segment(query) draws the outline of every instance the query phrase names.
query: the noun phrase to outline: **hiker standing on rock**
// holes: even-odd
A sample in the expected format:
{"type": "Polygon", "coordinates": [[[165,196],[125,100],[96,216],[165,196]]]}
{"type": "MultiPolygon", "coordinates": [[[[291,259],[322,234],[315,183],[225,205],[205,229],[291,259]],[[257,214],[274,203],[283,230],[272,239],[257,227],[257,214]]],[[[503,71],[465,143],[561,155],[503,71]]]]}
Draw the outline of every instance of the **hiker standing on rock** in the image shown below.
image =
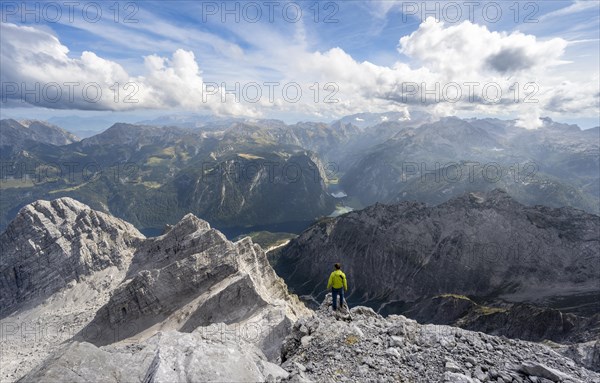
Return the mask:
{"type": "Polygon", "coordinates": [[[335,269],[330,275],[327,287],[327,289],[332,288],[332,298],[333,302],[332,305],[334,312],[337,307],[337,300],[338,294],[340,297],[340,307],[344,307],[343,306],[345,302],[344,293],[348,289],[347,284],[347,280],[345,274],[341,270],[341,266],[339,263],[335,263],[334,268],[335,269]]]}

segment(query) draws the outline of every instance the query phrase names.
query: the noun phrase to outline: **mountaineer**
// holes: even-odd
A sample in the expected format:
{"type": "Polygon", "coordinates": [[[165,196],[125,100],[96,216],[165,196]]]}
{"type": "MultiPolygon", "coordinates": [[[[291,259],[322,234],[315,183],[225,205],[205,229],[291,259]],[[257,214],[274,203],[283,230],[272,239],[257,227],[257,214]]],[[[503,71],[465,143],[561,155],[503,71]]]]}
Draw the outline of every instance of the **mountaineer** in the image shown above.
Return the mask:
{"type": "Polygon", "coordinates": [[[332,288],[332,297],[333,301],[332,305],[334,312],[337,307],[337,300],[338,294],[340,297],[340,308],[342,308],[345,302],[344,293],[348,289],[346,275],[342,272],[340,263],[335,263],[334,267],[334,271],[330,274],[327,289],[332,288]]]}

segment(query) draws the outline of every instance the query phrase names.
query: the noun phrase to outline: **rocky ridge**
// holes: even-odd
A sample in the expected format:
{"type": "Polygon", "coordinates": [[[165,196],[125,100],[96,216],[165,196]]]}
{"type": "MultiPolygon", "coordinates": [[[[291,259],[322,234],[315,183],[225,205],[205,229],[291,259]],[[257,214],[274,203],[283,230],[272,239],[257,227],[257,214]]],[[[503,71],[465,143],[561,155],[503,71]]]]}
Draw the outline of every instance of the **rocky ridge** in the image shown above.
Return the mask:
{"type": "Polygon", "coordinates": [[[445,294],[420,301],[403,314],[421,323],[442,324],[451,325],[474,331],[479,331],[494,335],[502,335],[507,337],[533,341],[550,341],[562,343],[574,343],[585,342],[591,339],[600,339],[600,313],[588,317],[569,313],[565,313],[555,309],[523,303],[517,303],[513,304],[504,302],[494,306],[489,306],[478,304],[467,297],[453,294],[445,294]]]}
{"type": "Polygon", "coordinates": [[[148,339],[135,345],[112,345],[99,348],[85,342],[75,342],[67,344],[24,377],[20,382],[88,382],[92,381],[111,382],[256,382],[286,378],[289,374],[276,364],[269,362],[262,352],[244,340],[199,328],[191,333],[183,333],[175,331],[159,332],[148,339]]]}
{"type": "Polygon", "coordinates": [[[261,332],[254,341],[272,360],[278,357],[278,342],[284,337],[294,321],[308,312],[298,298],[288,293],[285,283],[274,272],[270,266],[263,250],[246,237],[234,243],[228,241],[222,233],[210,227],[208,223],[189,214],[164,235],[148,239],[139,246],[124,281],[112,292],[110,300],[97,313],[95,318],[76,338],[90,341],[98,346],[115,342],[114,334],[124,327],[131,329],[119,341],[133,336],[136,342],[153,335],[158,331],[176,330],[188,333],[199,327],[221,322],[256,327],[261,332]],[[94,327],[109,330],[92,340],[87,337],[94,327]]]}
{"type": "Polygon", "coordinates": [[[2,248],[1,289],[2,308],[0,348],[2,352],[2,379],[17,380],[49,356],[52,361],[71,350],[78,356],[80,349],[95,350],[102,346],[133,347],[144,344],[154,351],[164,342],[152,340],[159,332],[174,342],[193,342],[186,335],[201,327],[221,323],[232,331],[248,334],[245,349],[250,361],[277,360],[282,339],[288,334],[294,321],[309,312],[296,296],[289,294],[283,280],[274,273],[263,250],[248,237],[232,243],[206,222],[189,214],[162,236],[147,239],[126,222],[96,211],[70,198],[63,198],[53,201],[38,201],[23,208],[1,237],[2,248]]]}

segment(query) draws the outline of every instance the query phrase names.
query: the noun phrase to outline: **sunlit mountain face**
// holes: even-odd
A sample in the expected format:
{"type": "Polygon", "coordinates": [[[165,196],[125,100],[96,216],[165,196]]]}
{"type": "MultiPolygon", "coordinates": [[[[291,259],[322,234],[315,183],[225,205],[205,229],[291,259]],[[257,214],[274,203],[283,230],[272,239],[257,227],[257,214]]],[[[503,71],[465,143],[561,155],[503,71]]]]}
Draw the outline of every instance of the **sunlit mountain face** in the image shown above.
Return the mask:
{"type": "Polygon", "coordinates": [[[335,381],[560,382],[600,381],[598,265],[600,261],[600,3],[592,0],[495,2],[397,1],[133,1],[0,1],[0,299],[1,381],[319,381],[325,375],[335,381]],[[334,263],[341,263],[347,279],[346,308],[333,312],[327,283],[334,263]],[[215,336],[215,326],[228,333],[215,336]]]}

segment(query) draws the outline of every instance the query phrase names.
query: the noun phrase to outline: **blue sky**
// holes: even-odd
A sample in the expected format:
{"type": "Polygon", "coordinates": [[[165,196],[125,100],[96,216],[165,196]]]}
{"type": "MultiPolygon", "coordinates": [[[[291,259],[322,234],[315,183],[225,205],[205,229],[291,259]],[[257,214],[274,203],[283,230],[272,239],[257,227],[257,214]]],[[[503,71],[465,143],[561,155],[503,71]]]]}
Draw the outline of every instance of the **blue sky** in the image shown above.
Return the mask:
{"type": "Polygon", "coordinates": [[[251,2],[145,1],[118,2],[118,14],[114,2],[82,2],[73,11],[71,19],[65,2],[2,2],[2,82],[18,84],[19,89],[2,87],[2,116],[46,118],[59,115],[101,115],[120,120],[139,120],[151,115],[171,114],[183,111],[282,118],[292,121],[302,119],[329,119],[355,112],[422,108],[432,109],[434,113],[519,118],[530,122],[543,115],[589,127],[598,125],[598,88],[600,3],[596,1],[478,2],[472,9],[459,2],[342,1],[251,2]],[[417,102],[403,98],[404,84],[412,81],[429,86],[470,82],[501,84],[504,102],[423,102],[420,89],[417,102]],[[280,87],[290,82],[299,83],[304,93],[301,101],[292,103],[280,94],[272,102],[262,97],[259,102],[250,102],[242,95],[239,103],[230,97],[223,100],[218,93],[211,99],[203,101],[200,89],[209,82],[232,88],[236,84],[258,83],[264,95],[266,82],[277,82],[280,87]],[[91,103],[76,99],[42,102],[23,96],[21,87],[54,82],[61,84],[70,79],[80,82],[91,81],[100,86],[106,99],[91,103]],[[533,82],[539,85],[539,101],[534,105],[506,101],[515,97],[508,90],[514,78],[520,88],[519,101],[528,93],[523,84],[533,82]],[[112,102],[110,86],[113,82],[138,84],[137,103],[126,105],[121,100],[128,90],[121,88],[118,102],[112,102]],[[324,102],[331,90],[324,87],[326,83],[336,84],[335,103],[324,102]],[[435,16],[442,22],[427,25],[426,16],[435,16]],[[310,88],[316,81],[319,85],[318,98],[310,88]],[[56,6],[61,7],[62,16],[56,14],[56,6]],[[96,15],[98,4],[103,13],[96,15]]]}

